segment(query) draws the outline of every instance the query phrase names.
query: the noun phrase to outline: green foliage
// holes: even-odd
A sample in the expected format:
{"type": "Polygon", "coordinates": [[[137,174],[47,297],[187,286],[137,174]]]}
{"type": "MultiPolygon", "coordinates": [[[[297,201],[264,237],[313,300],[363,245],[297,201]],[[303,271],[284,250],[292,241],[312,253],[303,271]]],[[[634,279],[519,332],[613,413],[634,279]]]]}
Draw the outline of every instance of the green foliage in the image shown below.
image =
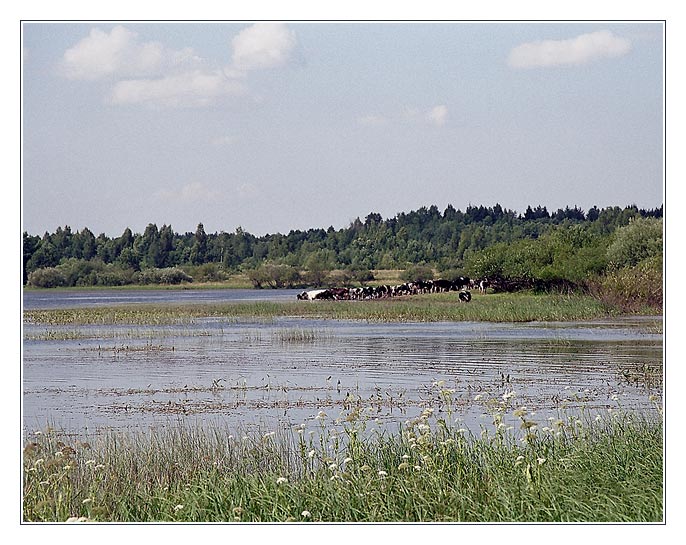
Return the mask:
{"type": "Polygon", "coordinates": [[[402,279],[406,281],[423,281],[430,280],[434,279],[434,272],[433,268],[427,265],[412,265],[405,270],[401,276],[402,279]]]}
{"type": "MultiPolygon", "coordinates": [[[[588,274],[602,274],[609,259],[619,266],[637,263],[661,250],[661,239],[656,239],[663,210],[640,210],[636,207],[591,209],[586,216],[578,207],[561,209],[551,213],[544,207],[529,208],[521,216],[497,204],[493,207],[469,206],[464,213],[449,205],[442,214],[436,206],[425,207],[384,220],[380,214],[372,212],[362,221],[358,218],[346,228],[313,229],[254,237],[239,227],[232,233],[206,233],[201,223],[194,233],[175,233],[169,225],[148,224],[143,234],[134,234],[127,227],[120,237],[110,238],[103,234],[96,236],[87,229],[74,233],[67,225],[41,237],[23,233],[24,280],[28,283],[29,275],[38,269],[56,267],[68,260],[90,261],[92,266],[71,265],[66,285],[100,285],[109,279],[116,285],[130,282],[135,272],[184,266],[199,280],[222,278],[220,272],[242,271],[250,275],[255,286],[326,285],[331,271],[393,269],[422,264],[437,270],[464,270],[471,278],[496,277],[524,280],[531,284],[566,282],[582,284],[588,274]],[[208,264],[215,266],[196,274],[194,268],[208,264]],[[613,240],[609,253],[610,238],[618,227],[622,229],[613,240]],[[291,269],[273,270],[276,265],[291,269]],[[71,274],[82,275],[77,281],[71,274]]],[[[370,280],[359,277],[354,282],[362,283],[370,280]]]]}
{"type": "Polygon", "coordinates": [[[46,267],[44,268],[38,269],[32,272],[28,276],[28,285],[35,287],[46,288],[51,288],[65,286],[67,285],[67,281],[61,271],[55,267],[46,267]]]}
{"type": "Polygon", "coordinates": [[[472,277],[519,282],[529,287],[540,287],[565,285],[582,287],[587,279],[604,271],[607,264],[605,256],[606,250],[606,238],[594,233],[590,227],[582,225],[561,225],[553,228],[536,239],[524,239],[508,243],[501,243],[493,245],[483,251],[470,255],[466,261],[465,268],[472,277]]]}
{"type": "Polygon", "coordinates": [[[609,271],[604,275],[596,277],[590,281],[591,292],[608,307],[620,308],[623,312],[644,312],[647,307],[662,308],[663,304],[663,279],[662,256],[656,255],[641,262],[635,267],[616,268],[609,271]]]}
{"type": "Polygon", "coordinates": [[[195,266],[189,265],[183,266],[182,270],[196,282],[220,282],[228,279],[228,274],[216,263],[207,263],[195,266]]]}
{"type": "Polygon", "coordinates": [[[335,256],[333,252],[329,250],[316,250],[309,254],[305,261],[304,266],[306,270],[304,277],[304,281],[309,285],[317,287],[321,287],[324,283],[331,270],[335,265],[335,256]]]}
{"type": "Polygon", "coordinates": [[[636,218],[627,225],[616,230],[613,241],[607,249],[607,259],[613,267],[618,268],[637,265],[644,260],[663,256],[663,219],[650,218],[636,218]]]}
{"type": "Polygon", "coordinates": [[[259,289],[267,287],[276,289],[279,288],[290,288],[295,287],[301,283],[301,277],[299,272],[296,268],[283,263],[267,262],[254,269],[247,272],[248,276],[254,287],[259,289]]]}
{"type": "Polygon", "coordinates": [[[193,278],[180,269],[175,267],[170,267],[161,269],[155,268],[146,269],[135,274],[134,276],[135,282],[143,285],[154,284],[158,284],[177,285],[186,282],[193,282],[193,278]]]}

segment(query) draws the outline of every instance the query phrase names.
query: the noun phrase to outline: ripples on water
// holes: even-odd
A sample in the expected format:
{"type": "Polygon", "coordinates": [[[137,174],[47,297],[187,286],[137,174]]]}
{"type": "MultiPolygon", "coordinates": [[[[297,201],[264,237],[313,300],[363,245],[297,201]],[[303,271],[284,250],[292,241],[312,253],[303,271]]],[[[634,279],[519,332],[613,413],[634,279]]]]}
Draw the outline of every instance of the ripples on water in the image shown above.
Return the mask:
{"type": "Polygon", "coordinates": [[[141,429],[182,421],[190,423],[221,423],[232,427],[270,429],[309,423],[321,409],[334,419],[352,402],[366,407],[374,426],[394,427],[440,401],[434,383],[441,381],[453,391],[455,418],[476,432],[489,422],[484,406],[473,399],[501,398],[505,392],[515,391],[514,405],[525,405],[543,418],[565,403],[597,412],[621,407],[639,410],[649,408],[648,395],[662,395],[662,335],[653,333],[656,319],[631,319],[587,323],[523,324],[455,323],[388,324],[290,319],[276,319],[268,323],[207,319],[180,326],[154,327],[109,326],[59,327],[24,326],[23,409],[25,430],[41,429],[47,423],[66,430],[141,429]]]}

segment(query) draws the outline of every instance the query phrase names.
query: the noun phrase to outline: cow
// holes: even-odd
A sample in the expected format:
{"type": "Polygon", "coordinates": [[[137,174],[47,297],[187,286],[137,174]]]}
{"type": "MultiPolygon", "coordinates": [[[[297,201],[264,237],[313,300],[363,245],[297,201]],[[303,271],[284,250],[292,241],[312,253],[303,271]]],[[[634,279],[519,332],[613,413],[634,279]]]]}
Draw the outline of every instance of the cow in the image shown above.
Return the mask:
{"type": "Polygon", "coordinates": [[[467,303],[471,301],[471,294],[468,290],[464,290],[459,293],[458,297],[461,302],[465,302],[467,303]]]}
{"type": "Polygon", "coordinates": [[[329,289],[321,289],[317,290],[304,291],[296,296],[300,300],[311,300],[309,301],[317,300],[334,299],[334,292],[329,289]]]}
{"type": "Polygon", "coordinates": [[[469,287],[471,285],[471,281],[470,278],[464,276],[460,276],[460,277],[453,281],[454,290],[457,291],[461,290],[461,289],[469,287]]]}
{"type": "Polygon", "coordinates": [[[332,296],[333,294],[333,299],[338,300],[346,300],[350,299],[350,294],[348,288],[331,288],[332,296]]]}
{"type": "Polygon", "coordinates": [[[431,292],[447,292],[453,290],[454,283],[448,280],[439,279],[433,281],[431,292]]]}
{"type": "Polygon", "coordinates": [[[484,279],[479,282],[479,291],[483,294],[485,294],[487,289],[490,285],[490,283],[488,279],[484,279]]]}

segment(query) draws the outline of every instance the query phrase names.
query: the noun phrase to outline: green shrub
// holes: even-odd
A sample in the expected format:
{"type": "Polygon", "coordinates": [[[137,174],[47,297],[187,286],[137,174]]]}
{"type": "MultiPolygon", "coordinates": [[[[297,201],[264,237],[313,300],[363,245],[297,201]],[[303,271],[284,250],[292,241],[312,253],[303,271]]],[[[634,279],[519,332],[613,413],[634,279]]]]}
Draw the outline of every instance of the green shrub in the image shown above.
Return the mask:
{"type": "Polygon", "coordinates": [[[179,284],[183,282],[192,282],[193,278],[180,269],[174,267],[159,269],[155,268],[142,270],[134,276],[135,283],[146,284],[179,284]]]}
{"type": "Polygon", "coordinates": [[[46,288],[62,287],[67,285],[67,280],[62,272],[57,267],[45,267],[31,272],[28,277],[28,284],[33,287],[46,288]]]}
{"type": "Polygon", "coordinates": [[[615,233],[614,240],[607,250],[607,257],[612,266],[618,268],[637,265],[644,260],[663,255],[663,219],[647,218],[635,218],[626,226],[619,228],[615,233]]]}
{"type": "Polygon", "coordinates": [[[406,281],[412,282],[413,281],[419,281],[434,280],[434,273],[433,268],[427,265],[414,265],[409,267],[402,273],[401,278],[406,281]]]}
{"type": "Polygon", "coordinates": [[[606,305],[618,308],[625,312],[640,312],[647,307],[662,308],[663,304],[663,281],[662,256],[658,255],[643,261],[636,266],[610,270],[605,275],[599,276],[589,283],[591,293],[598,299],[606,305]]]}

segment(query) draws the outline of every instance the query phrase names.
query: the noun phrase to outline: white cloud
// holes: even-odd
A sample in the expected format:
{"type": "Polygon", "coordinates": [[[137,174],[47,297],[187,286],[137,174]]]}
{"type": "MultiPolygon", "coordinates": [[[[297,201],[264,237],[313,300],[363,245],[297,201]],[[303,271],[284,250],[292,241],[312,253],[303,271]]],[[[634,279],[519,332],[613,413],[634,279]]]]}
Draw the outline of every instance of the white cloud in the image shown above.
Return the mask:
{"type": "Polygon", "coordinates": [[[233,52],[232,59],[234,68],[241,70],[251,70],[275,67],[283,64],[288,61],[296,43],[295,31],[289,30],[285,24],[259,23],[246,28],[232,39],[233,52]]]}
{"type": "Polygon", "coordinates": [[[429,111],[427,115],[427,119],[432,123],[438,126],[443,126],[446,122],[448,114],[448,110],[447,106],[443,105],[438,105],[433,108],[429,111]]]}
{"type": "Polygon", "coordinates": [[[237,142],[237,137],[230,135],[221,135],[223,136],[218,136],[211,138],[210,142],[212,146],[218,147],[222,147],[231,146],[237,142]]]}
{"type": "Polygon", "coordinates": [[[366,115],[358,117],[357,120],[360,125],[369,126],[378,126],[386,124],[388,120],[383,116],[372,114],[368,114],[370,115],[366,115]]]}
{"type": "Polygon", "coordinates": [[[369,126],[379,126],[394,122],[401,124],[409,125],[424,124],[428,123],[439,127],[446,125],[448,114],[448,109],[446,105],[438,105],[426,110],[421,110],[414,108],[406,108],[402,111],[394,115],[385,116],[374,114],[370,114],[358,117],[357,121],[360,125],[369,126]]]}
{"type": "Polygon", "coordinates": [[[239,95],[245,93],[244,87],[241,83],[226,78],[221,71],[211,71],[194,70],[175,74],[168,75],[161,78],[149,79],[124,80],[116,83],[111,94],[111,101],[115,104],[145,104],[169,107],[198,106],[204,106],[213,102],[219,97],[227,95],[239,95]]]}
{"type": "Polygon", "coordinates": [[[604,30],[578,36],[574,38],[565,40],[549,40],[526,43],[520,45],[512,49],[508,58],[508,66],[515,68],[527,68],[546,67],[562,65],[579,65],[603,58],[610,58],[622,56],[628,53],[631,47],[631,42],[627,39],[616,36],[610,31],[604,30]]]}
{"type": "Polygon", "coordinates": [[[236,191],[237,195],[241,198],[251,198],[259,195],[259,191],[257,186],[249,182],[244,182],[236,187],[236,191]]]}
{"type": "Polygon", "coordinates": [[[175,202],[182,204],[186,204],[196,202],[209,202],[215,200],[219,193],[211,188],[199,181],[186,184],[178,189],[164,190],[159,191],[155,194],[164,201],[175,202]]]}
{"type": "Polygon", "coordinates": [[[109,96],[110,103],[121,105],[141,104],[166,107],[205,106],[214,103],[219,97],[241,95],[247,92],[245,81],[247,72],[254,69],[275,67],[288,61],[296,42],[295,33],[282,24],[255,24],[241,31],[233,40],[233,65],[221,67],[221,62],[212,67],[191,48],[177,50],[169,49],[157,42],[142,42],[136,33],[121,26],[115,26],[109,33],[95,27],[88,35],[64,53],[59,67],[62,75],[71,79],[92,81],[106,79],[114,81],[109,96]]]}
{"type": "Polygon", "coordinates": [[[108,33],[96,28],[92,29],[89,35],[64,53],[61,64],[62,74],[71,79],[96,80],[105,77],[138,74],[149,74],[159,69],[163,62],[165,52],[161,44],[154,42],[138,43],[137,34],[121,26],[117,26],[108,33]]]}

